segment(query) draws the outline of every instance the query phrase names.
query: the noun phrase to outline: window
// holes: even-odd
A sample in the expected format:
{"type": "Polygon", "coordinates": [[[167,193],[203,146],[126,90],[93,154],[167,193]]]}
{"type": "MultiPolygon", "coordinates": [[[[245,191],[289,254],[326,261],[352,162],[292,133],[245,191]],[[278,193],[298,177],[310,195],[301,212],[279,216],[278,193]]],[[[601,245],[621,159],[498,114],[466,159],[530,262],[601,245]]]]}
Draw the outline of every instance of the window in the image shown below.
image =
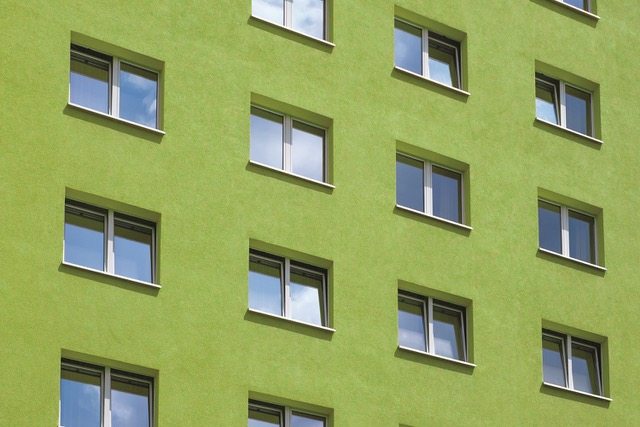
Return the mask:
{"type": "Polygon", "coordinates": [[[395,18],[395,30],[394,34],[395,46],[395,64],[396,68],[416,74],[444,85],[461,89],[460,43],[443,36],[395,18]]]}
{"type": "Polygon", "coordinates": [[[592,264],[597,264],[596,236],[596,221],[593,216],[556,204],[543,200],[538,200],[539,243],[540,248],[567,257],[592,264]]]}
{"type": "Polygon", "coordinates": [[[76,45],[71,45],[69,97],[70,104],[88,109],[151,128],[158,129],[158,99],[159,77],[158,72],[150,70],[115,57],[110,56],[76,45]]]}
{"type": "Polygon", "coordinates": [[[536,115],[537,119],[562,127],[587,136],[593,136],[594,132],[593,125],[592,98],[592,94],[585,90],[559,80],[553,79],[538,73],[536,75],[536,115]]]}
{"type": "Polygon", "coordinates": [[[326,155],[325,130],[291,117],[253,106],[251,108],[250,157],[252,162],[281,170],[302,177],[321,182],[326,182],[326,155]]]}
{"type": "Polygon", "coordinates": [[[589,12],[591,12],[591,0],[560,0],[561,2],[579,9],[589,12]]]}
{"type": "Polygon", "coordinates": [[[248,410],[248,427],[326,427],[326,417],[300,411],[284,406],[279,406],[250,400],[248,410]]]}
{"type": "Polygon", "coordinates": [[[325,0],[252,0],[252,15],[259,18],[293,30],[318,39],[326,40],[326,4],[325,0]]]}
{"type": "Polygon", "coordinates": [[[544,383],[558,386],[594,395],[603,395],[600,348],[599,344],[543,329],[542,336],[542,351],[544,383]]]}
{"type": "Polygon", "coordinates": [[[326,270],[301,263],[286,258],[278,257],[252,250],[249,259],[249,309],[277,316],[312,325],[327,326],[327,275],[326,270]]]}
{"type": "Polygon", "coordinates": [[[462,173],[435,164],[398,153],[396,157],[396,194],[398,206],[456,223],[464,223],[462,198],[463,192],[462,173]]]}
{"type": "Polygon", "coordinates": [[[466,322],[466,308],[428,297],[420,296],[401,291],[398,296],[398,339],[400,347],[415,350],[450,359],[463,361],[467,359],[465,326],[466,322]]]}
{"type": "Polygon", "coordinates": [[[61,366],[60,395],[60,415],[59,426],[64,427],[150,427],[154,424],[153,415],[153,379],[139,375],[125,372],[114,369],[86,364],[63,359],[61,366]]]}
{"type": "Polygon", "coordinates": [[[148,283],[153,283],[155,279],[155,224],[107,209],[98,208],[74,201],[67,200],[65,204],[64,248],[64,263],[91,269],[126,278],[148,283]]]}

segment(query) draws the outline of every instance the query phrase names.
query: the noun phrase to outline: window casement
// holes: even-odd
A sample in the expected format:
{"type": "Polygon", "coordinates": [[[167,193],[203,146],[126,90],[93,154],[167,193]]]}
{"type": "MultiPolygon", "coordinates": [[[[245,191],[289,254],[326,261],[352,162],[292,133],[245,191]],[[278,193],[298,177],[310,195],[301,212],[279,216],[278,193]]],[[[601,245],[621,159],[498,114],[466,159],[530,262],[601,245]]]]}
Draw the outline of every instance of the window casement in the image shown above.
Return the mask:
{"type": "Polygon", "coordinates": [[[249,309],[255,311],[284,318],[313,326],[328,327],[327,288],[327,270],[294,261],[288,258],[271,255],[251,249],[249,259],[249,309]]]}
{"type": "Polygon", "coordinates": [[[394,29],[394,45],[395,67],[403,71],[407,71],[446,86],[462,89],[460,43],[426,29],[396,18],[394,29]]]}
{"type": "Polygon", "coordinates": [[[397,206],[450,222],[461,224],[465,223],[463,200],[463,174],[459,172],[434,163],[409,156],[405,154],[396,153],[396,202],[397,206]]]}
{"type": "Polygon", "coordinates": [[[153,378],[105,367],[98,366],[62,359],[61,366],[59,427],[115,427],[119,426],[154,427],[154,382],[153,378]]]}
{"type": "Polygon", "coordinates": [[[598,266],[596,218],[589,214],[539,198],[538,204],[539,246],[542,250],[552,252],[571,259],[598,266]]]}
{"type": "Polygon", "coordinates": [[[252,16],[278,25],[313,38],[326,41],[327,39],[327,1],[323,0],[252,0],[252,16]]]}
{"type": "Polygon", "coordinates": [[[580,9],[586,12],[592,12],[591,7],[591,0],[558,0],[561,2],[567,5],[571,6],[575,8],[580,9]]]}
{"type": "Polygon", "coordinates": [[[159,128],[158,112],[159,96],[159,73],[117,57],[103,54],[84,47],[71,44],[70,58],[69,104],[78,107],[116,118],[131,123],[155,130],[159,128]]]}
{"type": "Polygon", "coordinates": [[[294,409],[288,406],[280,406],[252,400],[249,400],[248,409],[248,427],[327,427],[327,418],[324,416],[294,409]]]}
{"type": "Polygon", "coordinates": [[[156,227],[154,223],[116,212],[110,209],[103,209],[67,199],[65,203],[64,248],[63,260],[64,264],[80,267],[148,284],[155,284],[156,274],[156,227]]]}
{"type": "Polygon", "coordinates": [[[542,330],[543,383],[593,395],[604,396],[602,378],[601,352],[599,344],[568,335],[546,330],[542,330]]]}
{"type": "Polygon", "coordinates": [[[548,77],[536,72],[536,118],[541,121],[549,123],[592,138],[594,134],[592,99],[592,93],[569,83],[548,77]]]}
{"type": "Polygon", "coordinates": [[[402,291],[398,295],[398,337],[399,347],[417,351],[444,358],[463,362],[467,362],[466,313],[466,308],[429,297],[422,296],[402,291]]]}
{"type": "Polygon", "coordinates": [[[286,172],[293,175],[321,183],[327,183],[326,146],[326,130],[322,128],[287,115],[270,111],[256,106],[251,106],[250,153],[251,162],[286,172]]]}

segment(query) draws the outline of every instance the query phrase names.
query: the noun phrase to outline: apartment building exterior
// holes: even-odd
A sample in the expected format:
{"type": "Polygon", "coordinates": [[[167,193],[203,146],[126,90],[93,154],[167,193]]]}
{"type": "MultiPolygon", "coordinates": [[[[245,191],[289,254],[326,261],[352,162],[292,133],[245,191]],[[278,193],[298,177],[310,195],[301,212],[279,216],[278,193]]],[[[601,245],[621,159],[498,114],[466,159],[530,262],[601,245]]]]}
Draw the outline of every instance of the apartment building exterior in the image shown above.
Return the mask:
{"type": "Polygon", "coordinates": [[[640,90],[633,83],[638,46],[640,14],[631,1],[581,0],[418,1],[262,0],[177,2],[0,1],[0,204],[0,426],[270,426],[297,427],[469,425],[632,425],[639,416],[636,385],[640,374],[636,302],[639,200],[635,195],[640,131],[633,126],[640,90]]]}

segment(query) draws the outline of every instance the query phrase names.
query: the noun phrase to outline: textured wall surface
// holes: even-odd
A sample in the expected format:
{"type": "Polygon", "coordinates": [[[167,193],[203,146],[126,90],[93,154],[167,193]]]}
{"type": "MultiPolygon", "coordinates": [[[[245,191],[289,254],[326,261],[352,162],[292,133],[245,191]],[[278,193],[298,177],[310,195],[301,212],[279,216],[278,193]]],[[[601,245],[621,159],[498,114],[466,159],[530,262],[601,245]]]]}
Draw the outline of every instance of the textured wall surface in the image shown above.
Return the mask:
{"type": "Polygon", "coordinates": [[[637,385],[640,380],[637,269],[640,250],[637,188],[640,88],[633,80],[640,55],[640,10],[632,0],[598,1],[598,23],[546,0],[438,1],[398,0],[332,1],[333,48],[250,19],[251,0],[188,1],[0,1],[0,404],[0,426],[55,426],[58,420],[60,356],[84,355],[91,362],[148,368],[157,379],[157,426],[246,426],[249,392],[332,408],[334,426],[519,425],[630,425],[640,417],[637,385]],[[65,194],[81,192],[159,214],[159,291],[61,265],[65,194]],[[69,47],[73,32],[162,61],[164,137],[68,107],[69,47]],[[248,250],[252,240],[330,261],[332,334],[278,320],[265,320],[247,313],[248,250]],[[252,97],[263,96],[331,119],[332,190],[249,166],[249,111],[252,97]],[[397,292],[402,281],[471,300],[473,369],[425,357],[397,353],[397,292]],[[395,152],[400,142],[469,164],[470,231],[396,212],[395,207],[395,152]],[[393,72],[393,19],[398,7],[464,33],[466,97],[393,72]],[[605,383],[611,403],[542,387],[541,328],[547,321],[606,337],[605,383]],[[602,209],[605,272],[538,253],[537,199],[541,188],[602,209]],[[601,145],[535,123],[534,76],[537,61],[599,84],[601,145]]]}

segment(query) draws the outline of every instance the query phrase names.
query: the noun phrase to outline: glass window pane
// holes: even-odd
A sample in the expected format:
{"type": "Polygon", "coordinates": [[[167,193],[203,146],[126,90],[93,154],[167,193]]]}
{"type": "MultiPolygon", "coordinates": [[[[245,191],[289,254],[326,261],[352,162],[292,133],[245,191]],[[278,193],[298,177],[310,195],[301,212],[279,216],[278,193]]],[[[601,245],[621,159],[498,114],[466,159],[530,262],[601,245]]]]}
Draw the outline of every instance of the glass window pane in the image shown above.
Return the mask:
{"type": "Polygon", "coordinates": [[[590,135],[592,127],[591,122],[590,94],[567,85],[566,86],[566,108],[567,128],[583,134],[590,135]]]}
{"type": "Polygon", "coordinates": [[[456,222],[462,222],[461,185],[461,174],[442,168],[436,166],[432,166],[432,186],[433,208],[433,215],[456,222]]]}
{"type": "Polygon", "coordinates": [[[120,99],[119,114],[121,118],[147,126],[157,128],[157,114],[158,74],[126,63],[121,63],[119,76],[120,92],[120,99]]]}
{"type": "Polygon", "coordinates": [[[395,20],[394,43],[395,65],[406,70],[423,75],[422,64],[422,30],[418,28],[400,21],[395,20]]]}
{"type": "Polygon", "coordinates": [[[252,0],[252,14],[257,17],[282,25],[284,25],[284,0],[252,0]]]}
{"type": "Polygon", "coordinates": [[[320,181],[324,181],[324,138],[325,134],[324,130],[298,122],[293,121],[291,157],[292,165],[292,172],[296,174],[320,181]]]}
{"type": "Polygon", "coordinates": [[[538,201],[539,227],[539,243],[540,247],[557,253],[562,253],[561,232],[561,207],[542,201],[538,201]]]}
{"type": "Polygon", "coordinates": [[[293,0],[292,7],[292,28],[303,33],[320,39],[324,39],[324,0],[293,0]]]}
{"type": "Polygon", "coordinates": [[[424,201],[424,165],[422,161],[409,158],[401,155],[397,155],[396,168],[396,188],[397,204],[401,206],[407,207],[415,210],[424,212],[425,208],[424,201]]]}
{"type": "Polygon", "coordinates": [[[61,371],[60,392],[60,409],[61,425],[68,427],[101,427],[101,377],[100,373],[86,371],[78,372],[74,369],[70,370],[63,366],[61,371]]]}
{"type": "Polygon", "coordinates": [[[556,338],[543,335],[542,340],[543,373],[544,378],[544,382],[559,385],[564,387],[566,386],[565,363],[565,357],[563,345],[563,340],[556,338]]]}
{"type": "Polygon", "coordinates": [[[457,53],[455,48],[430,38],[429,41],[429,78],[449,86],[460,87],[459,82],[457,64],[457,53]]]}
{"type": "Polygon", "coordinates": [[[536,79],[536,117],[542,120],[555,124],[559,124],[558,116],[556,92],[556,86],[536,79]]]}
{"type": "Polygon", "coordinates": [[[317,325],[325,325],[324,312],[323,276],[296,269],[292,267],[290,275],[289,291],[290,305],[290,317],[293,319],[317,325]]]}
{"type": "Polygon", "coordinates": [[[151,228],[136,225],[115,219],[114,238],[115,274],[147,282],[152,282],[153,255],[152,244],[153,237],[151,228]]]}
{"type": "Polygon", "coordinates": [[[600,394],[599,379],[596,358],[596,349],[575,343],[572,343],[572,372],[574,389],[593,394],[600,394]]]}
{"type": "Polygon", "coordinates": [[[463,317],[461,312],[443,307],[433,304],[433,329],[435,345],[435,353],[442,356],[460,360],[464,360],[464,346],[462,325],[463,321],[463,317]]]}
{"type": "Polygon", "coordinates": [[[425,314],[423,310],[423,303],[402,297],[399,297],[398,306],[398,340],[400,346],[406,347],[422,351],[426,351],[426,335],[424,319],[425,314]]]}
{"type": "Polygon", "coordinates": [[[104,216],[87,212],[73,208],[67,207],[65,213],[64,242],[64,258],[65,262],[90,268],[97,270],[104,271],[105,267],[104,261],[105,253],[105,231],[104,216]]]}
{"type": "Polygon", "coordinates": [[[281,316],[283,315],[282,304],[281,273],[281,264],[276,262],[251,258],[250,260],[249,283],[249,308],[281,316]]]}
{"type": "Polygon", "coordinates": [[[325,418],[321,417],[313,416],[311,415],[292,412],[291,417],[291,423],[290,427],[325,427],[325,418]]]}
{"type": "Polygon", "coordinates": [[[260,109],[251,107],[250,153],[251,160],[257,162],[283,170],[283,117],[279,115],[260,109]]]}
{"type": "Polygon", "coordinates": [[[71,51],[70,74],[70,102],[91,109],[108,114],[109,112],[109,97],[110,91],[109,74],[110,64],[106,62],[77,53],[71,51]]]}
{"type": "Polygon", "coordinates": [[[250,407],[249,410],[248,423],[248,427],[281,427],[281,414],[277,411],[271,411],[264,409],[259,409],[250,407]]]}
{"type": "Polygon", "coordinates": [[[565,3],[570,5],[584,10],[589,11],[589,7],[588,6],[589,0],[561,0],[565,3]]]}
{"type": "Polygon", "coordinates": [[[150,413],[151,409],[150,398],[150,385],[144,382],[129,380],[112,376],[111,387],[111,407],[112,427],[150,427],[150,413]]]}
{"type": "Polygon", "coordinates": [[[594,227],[594,219],[593,217],[569,210],[569,235],[570,257],[592,263],[596,263],[595,254],[594,227]]]}

